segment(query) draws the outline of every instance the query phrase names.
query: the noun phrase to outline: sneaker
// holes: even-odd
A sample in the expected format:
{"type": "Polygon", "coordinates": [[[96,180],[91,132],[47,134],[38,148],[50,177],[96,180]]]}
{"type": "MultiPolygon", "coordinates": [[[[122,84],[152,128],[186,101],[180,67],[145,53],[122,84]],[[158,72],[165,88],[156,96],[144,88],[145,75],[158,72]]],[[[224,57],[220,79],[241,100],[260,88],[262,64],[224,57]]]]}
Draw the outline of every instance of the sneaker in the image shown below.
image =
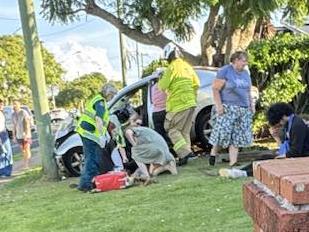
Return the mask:
{"type": "Polygon", "coordinates": [[[187,164],[188,162],[188,156],[186,156],[182,158],[179,158],[178,162],[178,166],[183,166],[187,164]]]}
{"type": "Polygon", "coordinates": [[[193,160],[198,158],[198,155],[192,152],[193,153],[191,153],[187,156],[188,158],[188,160],[193,160]]]}
{"type": "Polygon", "coordinates": [[[209,164],[210,166],[214,166],[216,161],[216,156],[212,156],[212,154],[209,158],[209,164]]]}

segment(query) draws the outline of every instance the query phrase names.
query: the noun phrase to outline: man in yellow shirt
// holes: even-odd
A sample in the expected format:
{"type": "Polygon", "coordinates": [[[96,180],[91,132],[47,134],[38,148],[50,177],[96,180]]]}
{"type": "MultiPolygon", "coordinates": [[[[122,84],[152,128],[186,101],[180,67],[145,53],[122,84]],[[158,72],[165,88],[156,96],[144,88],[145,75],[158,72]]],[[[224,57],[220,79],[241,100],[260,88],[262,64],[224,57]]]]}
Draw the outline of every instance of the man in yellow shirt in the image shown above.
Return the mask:
{"type": "Polygon", "coordinates": [[[198,76],[192,67],[179,56],[181,56],[180,52],[175,44],[169,42],[164,49],[164,57],[169,63],[168,67],[161,78],[158,83],[159,88],[167,92],[167,99],[166,110],[167,112],[164,126],[174,146],[173,147],[178,156],[180,166],[187,164],[188,157],[193,154],[191,149],[190,132],[192,124],[192,118],[196,105],[197,91],[200,85],[198,76]]]}

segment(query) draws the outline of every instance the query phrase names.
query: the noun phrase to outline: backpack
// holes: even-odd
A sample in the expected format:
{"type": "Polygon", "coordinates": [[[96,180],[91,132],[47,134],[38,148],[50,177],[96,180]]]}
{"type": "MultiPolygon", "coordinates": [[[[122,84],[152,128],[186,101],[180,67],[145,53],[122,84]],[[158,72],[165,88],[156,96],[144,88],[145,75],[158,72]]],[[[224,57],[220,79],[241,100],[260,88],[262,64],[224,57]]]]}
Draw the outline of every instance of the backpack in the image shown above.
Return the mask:
{"type": "Polygon", "coordinates": [[[106,191],[122,189],[127,187],[127,176],[126,172],[121,171],[119,172],[112,171],[101,175],[95,176],[94,179],[95,188],[97,192],[102,192],[106,191]]]}

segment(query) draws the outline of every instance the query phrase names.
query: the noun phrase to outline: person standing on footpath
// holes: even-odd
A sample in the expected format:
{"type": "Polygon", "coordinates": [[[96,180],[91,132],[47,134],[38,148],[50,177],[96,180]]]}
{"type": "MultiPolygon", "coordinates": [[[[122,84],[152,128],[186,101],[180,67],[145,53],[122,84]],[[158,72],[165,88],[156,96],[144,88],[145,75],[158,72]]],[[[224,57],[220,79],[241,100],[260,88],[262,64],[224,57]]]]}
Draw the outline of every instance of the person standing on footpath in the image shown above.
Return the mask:
{"type": "Polygon", "coordinates": [[[3,112],[4,104],[3,100],[0,100],[0,144],[1,148],[0,157],[0,177],[6,177],[11,176],[13,161],[13,157],[11,145],[8,133],[6,129],[5,118],[5,116],[3,112]]]}
{"type": "Polygon", "coordinates": [[[80,178],[80,182],[78,186],[72,185],[69,187],[77,187],[77,189],[83,192],[87,192],[93,189],[92,179],[96,176],[113,170],[113,164],[111,156],[105,148],[110,138],[107,130],[110,119],[109,116],[109,111],[107,105],[107,101],[111,100],[112,98],[117,92],[116,88],[112,84],[108,84],[104,85],[99,93],[89,101],[86,104],[85,110],[82,114],[77,124],[77,133],[81,136],[83,145],[83,150],[85,158],[85,165],[80,178]]]}
{"type": "Polygon", "coordinates": [[[31,157],[31,146],[32,142],[31,137],[32,139],[31,132],[31,119],[29,113],[21,108],[21,102],[18,100],[14,100],[13,103],[13,108],[14,112],[12,115],[13,128],[12,132],[13,138],[14,143],[18,143],[22,152],[23,156],[24,169],[28,169],[29,168],[29,164],[31,157]]]}
{"type": "Polygon", "coordinates": [[[198,76],[192,67],[180,57],[180,52],[175,44],[169,42],[164,49],[164,58],[168,60],[169,65],[158,82],[159,89],[166,91],[167,95],[166,110],[167,112],[164,126],[173,144],[173,148],[179,158],[178,163],[179,166],[187,164],[188,158],[192,155],[194,155],[191,149],[190,132],[192,125],[192,121],[193,113],[196,107],[197,91],[200,85],[198,76]]]}
{"type": "Polygon", "coordinates": [[[251,80],[249,72],[246,69],[248,57],[246,52],[239,51],[232,54],[231,59],[230,58],[231,63],[222,67],[218,72],[212,86],[216,112],[217,117],[209,141],[213,145],[209,160],[210,165],[215,165],[215,160],[220,148],[229,148],[229,154],[230,166],[234,166],[237,165],[238,152],[240,147],[246,147],[252,144],[252,114],[255,113],[255,107],[251,95],[251,80]]]}

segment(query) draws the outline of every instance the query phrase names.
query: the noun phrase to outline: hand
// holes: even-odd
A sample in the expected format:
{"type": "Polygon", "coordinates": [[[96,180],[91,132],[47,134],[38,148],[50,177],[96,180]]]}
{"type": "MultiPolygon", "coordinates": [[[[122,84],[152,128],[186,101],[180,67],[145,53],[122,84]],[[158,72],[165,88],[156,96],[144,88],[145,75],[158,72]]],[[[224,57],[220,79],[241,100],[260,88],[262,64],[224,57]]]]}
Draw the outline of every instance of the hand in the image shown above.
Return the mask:
{"type": "Polygon", "coordinates": [[[123,163],[128,163],[129,161],[127,157],[124,157],[123,159],[123,163]]]}
{"type": "Polygon", "coordinates": [[[107,140],[105,136],[100,136],[99,139],[99,143],[101,144],[99,144],[101,148],[104,148],[106,145],[107,140]]]}
{"type": "Polygon", "coordinates": [[[13,137],[13,143],[17,143],[17,141],[16,137],[13,137]]]}
{"type": "Polygon", "coordinates": [[[286,155],[284,153],[283,155],[279,155],[274,158],[276,159],[282,159],[286,158],[286,155]]]}
{"type": "Polygon", "coordinates": [[[277,138],[275,137],[280,137],[281,126],[280,125],[276,125],[274,126],[269,128],[269,131],[272,137],[277,138]]]}
{"type": "Polygon", "coordinates": [[[221,105],[217,105],[216,107],[216,111],[218,115],[220,115],[224,114],[224,108],[222,104],[221,105]]]}

